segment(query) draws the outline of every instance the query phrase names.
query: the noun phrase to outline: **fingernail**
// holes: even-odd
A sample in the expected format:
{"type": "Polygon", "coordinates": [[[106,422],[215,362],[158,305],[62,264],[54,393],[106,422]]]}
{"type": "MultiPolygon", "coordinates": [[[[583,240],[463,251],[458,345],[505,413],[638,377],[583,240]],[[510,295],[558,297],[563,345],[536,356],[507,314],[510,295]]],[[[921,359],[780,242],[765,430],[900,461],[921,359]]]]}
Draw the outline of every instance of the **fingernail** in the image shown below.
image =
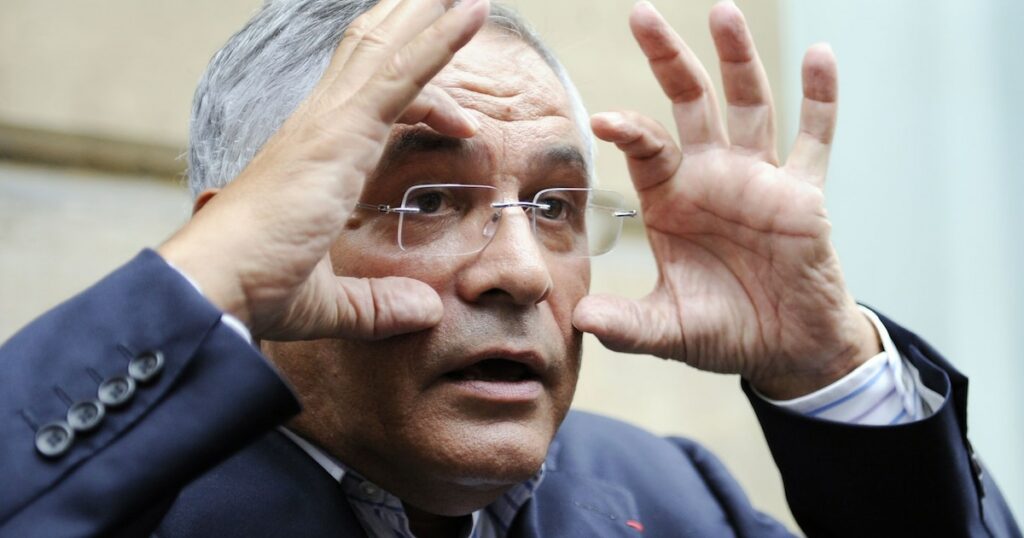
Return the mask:
{"type": "Polygon", "coordinates": [[[461,0],[456,8],[459,9],[469,9],[481,3],[484,0],[461,0]]]}

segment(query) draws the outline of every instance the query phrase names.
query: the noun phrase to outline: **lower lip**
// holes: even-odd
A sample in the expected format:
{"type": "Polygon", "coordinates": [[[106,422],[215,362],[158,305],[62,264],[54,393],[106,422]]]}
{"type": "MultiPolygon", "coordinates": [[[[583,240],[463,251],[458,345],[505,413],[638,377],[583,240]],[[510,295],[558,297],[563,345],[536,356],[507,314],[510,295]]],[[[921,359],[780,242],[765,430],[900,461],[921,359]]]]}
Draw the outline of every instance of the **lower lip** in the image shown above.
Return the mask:
{"type": "Polygon", "coordinates": [[[543,387],[539,380],[507,381],[460,380],[451,380],[447,383],[454,387],[460,392],[475,398],[494,402],[507,403],[520,403],[536,400],[543,392],[543,387]]]}

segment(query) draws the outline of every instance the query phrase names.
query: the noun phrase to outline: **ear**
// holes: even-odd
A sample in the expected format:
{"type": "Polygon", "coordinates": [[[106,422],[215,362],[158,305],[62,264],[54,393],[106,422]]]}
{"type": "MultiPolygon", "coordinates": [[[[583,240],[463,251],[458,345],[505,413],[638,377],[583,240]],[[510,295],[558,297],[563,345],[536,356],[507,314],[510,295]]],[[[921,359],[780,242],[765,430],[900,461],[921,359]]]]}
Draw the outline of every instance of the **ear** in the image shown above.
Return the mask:
{"type": "Polygon", "coordinates": [[[211,200],[220,192],[221,188],[212,188],[204,190],[195,200],[193,207],[193,216],[197,213],[211,200]]]}

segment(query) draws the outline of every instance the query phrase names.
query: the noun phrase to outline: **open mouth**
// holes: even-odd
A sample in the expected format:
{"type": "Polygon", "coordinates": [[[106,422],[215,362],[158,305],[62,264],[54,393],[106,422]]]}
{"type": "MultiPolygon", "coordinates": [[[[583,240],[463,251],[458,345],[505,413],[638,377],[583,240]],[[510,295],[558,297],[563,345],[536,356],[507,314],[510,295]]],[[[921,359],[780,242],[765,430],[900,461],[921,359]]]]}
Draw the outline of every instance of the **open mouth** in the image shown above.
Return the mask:
{"type": "Polygon", "coordinates": [[[539,380],[540,376],[524,363],[501,358],[488,358],[461,369],[447,373],[445,377],[454,381],[478,381],[511,383],[535,380],[539,380]]]}

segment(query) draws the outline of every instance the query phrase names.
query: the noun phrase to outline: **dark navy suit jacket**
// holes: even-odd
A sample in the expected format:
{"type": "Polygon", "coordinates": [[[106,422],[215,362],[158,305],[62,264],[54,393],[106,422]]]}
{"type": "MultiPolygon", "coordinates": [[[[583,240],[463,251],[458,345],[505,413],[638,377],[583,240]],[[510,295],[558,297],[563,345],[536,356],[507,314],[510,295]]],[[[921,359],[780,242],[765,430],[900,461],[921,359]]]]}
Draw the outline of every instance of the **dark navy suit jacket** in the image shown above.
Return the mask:
{"type": "MultiPolygon", "coordinates": [[[[265,359],[219,321],[221,314],[154,253],[149,250],[90,289],[38,318],[0,348],[0,537],[125,536],[365,536],[338,486],[318,464],[273,428],[300,410],[292,393],[265,359]],[[132,356],[158,349],[166,359],[161,374],[149,384],[140,383],[129,402],[108,411],[95,431],[77,435],[64,454],[47,458],[36,451],[34,438],[41,425],[63,419],[72,403],[95,399],[100,382],[124,374],[132,356]]],[[[966,437],[966,380],[917,336],[884,319],[900,351],[918,368],[926,385],[947,398],[945,404],[930,418],[906,425],[886,427],[851,426],[804,417],[775,407],[748,393],[781,472],[792,512],[808,536],[1021,536],[1000,493],[976,459],[966,437]]],[[[570,413],[550,448],[544,481],[514,522],[509,536],[587,537],[622,536],[788,536],[783,527],[752,507],[739,487],[715,457],[688,439],[660,438],[623,423],[585,413],[570,413]]]]}

